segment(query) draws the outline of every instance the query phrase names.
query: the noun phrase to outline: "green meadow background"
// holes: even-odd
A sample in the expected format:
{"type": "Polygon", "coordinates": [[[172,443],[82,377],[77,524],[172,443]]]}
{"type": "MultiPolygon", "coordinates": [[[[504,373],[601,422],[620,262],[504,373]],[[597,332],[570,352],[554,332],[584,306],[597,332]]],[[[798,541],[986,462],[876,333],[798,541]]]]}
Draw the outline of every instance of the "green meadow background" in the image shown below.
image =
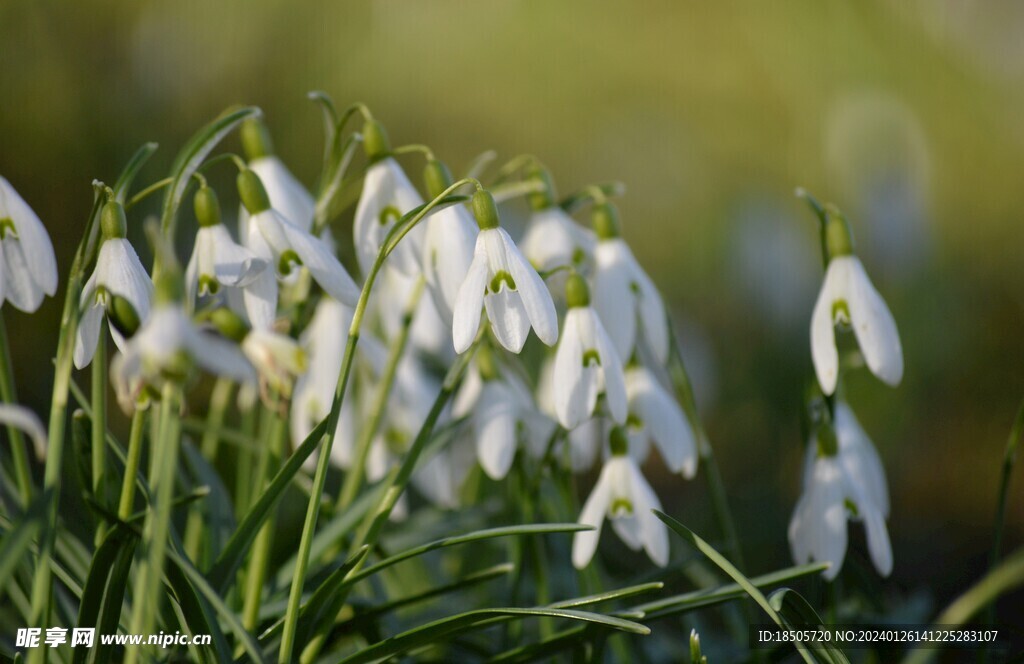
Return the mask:
{"type": "MultiPolygon", "coordinates": [[[[893,390],[866,375],[849,380],[847,396],[884,458],[892,492],[893,576],[880,587],[894,605],[931,614],[986,569],[1003,447],[1024,388],[1024,121],[1024,5],[1010,1],[593,2],[493,1],[255,2],[66,2],[0,2],[0,170],[35,208],[53,236],[63,279],[91,201],[92,178],[111,179],[141,142],[156,140],[163,146],[142,177],[160,179],[178,148],[195,129],[234,103],[261,105],[281,155],[304,182],[314,183],[321,157],[321,118],[305,92],[321,88],[342,104],[361,99],[387,125],[395,143],[426,142],[458,173],[485,148],[507,158],[529,151],[551,166],[562,194],[594,181],[621,180],[629,190],[620,203],[626,236],[671,303],[743,539],[749,572],[763,572],[790,562],[785,530],[800,482],[802,393],[812,375],[808,337],[809,317],[821,275],[815,220],[791,192],[800,185],[845,209],[863,260],[898,321],[907,360],[903,385],[893,390]]],[[[44,413],[50,390],[60,302],[54,297],[33,317],[4,308],[23,400],[44,413]]],[[[716,536],[703,484],[661,475],[656,484],[669,512],[711,538],[716,536]]],[[[1016,477],[1011,489],[1006,545],[1019,547],[1024,537],[1024,477],[1016,477]]],[[[848,565],[862,565],[864,544],[857,526],[848,565]]],[[[1003,618],[1012,619],[1021,594],[1003,601],[1003,618]]],[[[406,163],[415,178],[423,165],[412,155],[406,163]]],[[[226,169],[222,198],[234,201],[226,169]]]]}

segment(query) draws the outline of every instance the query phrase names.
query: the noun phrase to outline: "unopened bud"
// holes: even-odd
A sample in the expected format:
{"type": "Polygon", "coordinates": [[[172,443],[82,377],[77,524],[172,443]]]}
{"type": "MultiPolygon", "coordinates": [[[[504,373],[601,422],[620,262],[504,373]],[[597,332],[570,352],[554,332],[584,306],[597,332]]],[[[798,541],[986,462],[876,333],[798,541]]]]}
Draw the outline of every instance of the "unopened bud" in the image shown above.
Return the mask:
{"type": "Polygon", "coordinates": [[[829,259],[852,254],[854,245],[851,231],[845,218],[841,212],[833,206],[829,206],[826,213],[825,241],[829,259]]]}
{"type": "Polygon", "coordinates": [[[229,309],[220,307],[208,314],[207,319],[223,336],[236,342],[240,342],[246,337],[250,330],[249,326],[245,322],[242,318],[229,309]]]}

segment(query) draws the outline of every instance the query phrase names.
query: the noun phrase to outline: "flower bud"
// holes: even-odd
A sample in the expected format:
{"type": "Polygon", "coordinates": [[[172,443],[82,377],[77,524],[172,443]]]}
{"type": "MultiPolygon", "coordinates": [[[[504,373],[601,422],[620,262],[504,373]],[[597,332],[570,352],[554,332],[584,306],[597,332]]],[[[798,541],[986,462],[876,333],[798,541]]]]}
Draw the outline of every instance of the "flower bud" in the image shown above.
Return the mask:
{"type": "Polygon", "coordinates": [[[595,205],[592,212],[591,220],[593,229],[599,240],[607,240],[619,237],[621,233],[618,212],[616,207],[611,202],[606,202],[595,205]]]}
{"type": "Polygon", "coordinates": [[[117,294],[113,294],[113,296],[109,299],[106,311],[110,323],[126,338],[133,336],[141,324],[137,311],[129,301],[117,294]]]}
{"type": "Polygon", "coordinates": [[[841,256],[853,254],[853,240],[851,231],[845,218],[841,212],[833,206],[829,206],[826,213],[825,242],[829,260],[841,256]]]}
{"type": "Polygon", "coordinates": [[[482,189],[475,192],[472,199],[472,208],[478,225],[481,231],[485,230],[494,229],[499,227],[499,218],[496,205],[492,195],[487,191],[482,189]]]}
{"type": "Polygon", "coordinates": [[[625,428],[620,426],[615,426],[610,433],[610,448],[612,456],[626,456],[628,453],[628,440],[625,428]]]}
{"type": "Polygon", "coordinates": [[[250,331],[249,327],[242,318],[229,309],[224,307],[219,307],[208,314],[206,318],[224,337],[240,343],[250,331]]]}
{"type": "Polygon", "coordinates": [[[203,184],[197,191],[194,198],[194,210],[197,221],[200,227],[210,227],[215,226],[221,223],[221,211],[218,199],[213,189],[203,184]]]}
{"type": "Polygon", "coordinates": [[[566,282],[566,300],[569,308],[586,307],[590,305],[590,297],[589,288],[584,278],[579,274],[574,272],[568,278],[566,282]]]}
{"type": "Polygon", "coordinates": [[[387,157],[391,151],[390,142],[386,131],[383,126],[377,121],[373,119],[368,119],[364,122],[363,131],[363,142],[365,154],[371,163],[387,157]]]}
{"type": "Polygon", "coordinates": [[[268,129],[261,119],[252,117],[243,121],[240,132],[243,150],[248,160],[252,160],[263,157],[272,156],[274,152],[273,145],[268,129]]]}
{"type": "Polygon", "coordinates": [[[534,192],[529,195],[529,202],[533,211],[542,210],[551,207],[555,204],[556,195],[554,186],[550,171],[546,168],[539,165],[535,165],[527,171],[527,178],[534,183],[541,186],[540,191],[534,192]]]}
{"type": "Polygon", "coordinates": [[[240,171],[236,181],[238,192],[244,206],[250,214],[254,215],[264,211],[271,207],[268,195],[259,177],[251,169],[245,169],[240,171]]]}
{"type": "Polygon", "coordinates": [[[452,185],[454,180],[450,171],[444,162],[436,159],[429,159],[424,170],[424,180],[428,194],[432,198],[436,198],[442,194],[448,187],[452,185]]]}
{"type": "Polygon", "coordinates": [[[110,200],[105,203],[101,212],[101,231],[103,239],[125,238],[127,233],[127,225],[125,213],[121,204],[115,200],[110,200]]]}

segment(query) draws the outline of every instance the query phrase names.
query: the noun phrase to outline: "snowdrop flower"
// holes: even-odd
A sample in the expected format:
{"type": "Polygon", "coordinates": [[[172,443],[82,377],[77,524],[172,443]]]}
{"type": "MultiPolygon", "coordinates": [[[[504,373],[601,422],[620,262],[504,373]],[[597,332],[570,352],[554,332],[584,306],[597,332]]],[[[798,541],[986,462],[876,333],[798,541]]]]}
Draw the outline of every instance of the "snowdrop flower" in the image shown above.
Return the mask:
{"type": "Polygon", "coordinates": [[[47,433],[37,415],[26,407],[20,405],[2,403],[0,407],[0,424],[16,428],[28,434],[32,440],[37,458],[41,460],[45,459],[48,443],[47,433]]]}
{"type": "Polygon", "coordinates": [[[668,322],[663,301],[652,281],[636,260],[627,244],[620,236],[617,211],[608,203],[594,207],[593,222],[598,241],[595,251],[594,294],[594,306],[605,326],[621,358],[632,357],[639,335],[644,339],[657,360],[662,363],[667,362],[669,350],[668,322]]]}
{"type": "Polygon", "coordinates": [[[580,514],[579,524],[592,526],[594,530],[578,532],[574,535],[572,553],[573,565],[578,569],[586,568],[595,553],[599,540],[603,522],[608,516],[617,535],[633,550],[644,549],[654,563],[663,568],[668,562],[669,550],[667,527],[653,514],[652,509],[662,509],[659,500],[628,451],[628,445],[624,431],[617,426],[611,433],[611,457],[606,461],[597,481],[580,514]]]}
{"type": "Polygon", "coordinates": [[[111,199],[104,206],[101,213],[101,243],[93,273],[83,286],[80,303],[83,313],[77,329],[73,359],[76,368],[82,369],[91,362],[97,346],[104,316],[108,314],[109,330],[118,348],[123,352],[126,344],[116,324],[125,317],[133,318],[133,325],[146,320],[149,313],[153,289],[152,282],[133,247],[126,238],[127,226],[124,210],[120,203],[111,199]],[[130,305],[130,313],[123,307],[118,304],[130,305]],[[119,310],[125,314],[118,317],[119,310]]]}
{"type": "Polygon", "coordinates": [[[241,340],[240,347],[242,352],[257,371],[266,396],[273,394],[281,395],[285,400],[292,396],[292,389],[297,377],[305,372],[308,366],[305,352],[294,340],[282,334],[262,329],[250,329],[241,340]]]}
{"type": "Polygon", "coordinates": [[[590,294],[585,280],[579,274],[571,274],[566,283],[566,297],[569,308],[566,315],[560,340],[555,356],[553,392],[555,410],[562,426],[571,430],[593,414],[600,394],[604,393],[609,412],[616,423],[625,423],[627,415],[627,401],[621,360],[595,311],[590,305],[590,294]]]}
{"type": "Polygon", "coordinates": [[[193,251],[186,269],[186,283],[188,301],[192,302],[197,295],[216,294],[222,285],[228,287],[246,287],[269,265],[268,261],[257,256],[248,249],[236,243],[225,226],[221,222],[220,208],[215,192],[204,184],[197,192],[194,199],[195,214],[199,225],[193,251]]]}
{"type": "Polygon", "coordinates": [[[579,225],[556,203],[550,176],[546,169],[536,167],[531,174],[531,178],[542,185],[542,191],[533,194],[530,199],[533,210],[525,233],[521,242],[523,253],[536,269],[543,272],[564,266],[571,266],[579,270],[588,267],[593,259],[596,239],[593,232],[579,225]]]}
{"type": "Polygon", "coordinates": [[[486,474],[492,479],[500,480],[508,473],[518,447],[518,438],[521,430],[531,439],[546,439],[553,432],[554,423],[537,409],[529,390],[521,380],[509,371],[500,372],[490,349],[482,345],[474,361],[475,370],[469,372],[452,406],[452,418],[469,417],[471,430],[476,444],[477,457],[486,474]]]}
{"type": "MultiPolygon", "coordinates": [[[[383,128],[379,123],[368,119],[364,127],[364,149],[371,164],[366,173],[361,196],[357,205],[354,220],[354,239],[357,258],[363,273],[367,273],[377,256],[384,239],[400,218],[409,211],[423,204],[423,200],[395,159],[390,156],[390,146],[383,128]]],[[[425,227],[419,223],[399,244],[389,259],[389,263],[411,277],[419,271],[425,227]]]]}
{"type": "MultiPolygon", "coordinates": [[[[463,206],[458,205],[445,208],[431,215],[426,221],[422,260],[423,274],[438,312],[443,320],[450,327],[458,293],[472,262],[475,242],[478,230],[469,211],[463,206]]],[[[453,182],[446,166],[441,161],[433,160],[426,166],[425,177],[431,197],[437,197],[453,182]]]]}
{"type": "Polygon", "coordinates": [[[243,290],[246,311],[254,328],[268,329],[276,313],[278,294],[278,287],[275,272],[286,278],[298,264],[308,269],[311,276],[332,298],[354,307],[360,295],[359,289],[326,243],[304,231],[272,208],[266,191],[257,175],[251,170],[243,170],[238,177],[238,189],[243,202],[251,216],[248,233],[247,244],[254,253],[276,265],[276,270],[265,270],[243,290]]]}
{"type": "Polygon", "coordinates": [[[889,502],[884,473],[875,451],[847,405],[836,404],[835,431],[819,432],[810,444],[805,464],[803,490],[790,522],[788,536],[794,560],[799,564],[813,560],[832,564],[822,575],[828,580],[834,579],[841,569],[847,548],[847,520],[864,521],[870,556],[877,571],[884,577],[891,573],[893,561],[891,546],[885,523],[889,502]]]}
{"type": "Polygon", "coordinates": [[[185,314],[181,301],[183,286],[180,273],[169,267],[162,272],[157,285],[153,310],[134,336],[126,344],[122,353],[115,357],[111,365],[111,376],[115,386],[119,402],[126,412],[132,411],[145,388],[159,389],[169,381],[179,382],[185,379],[193,365],[220,376],[226,377],[241,383],[252,383],[256,377],[254,369],[242,354],[236,345],[224,339],[202,333],[185,314]]]}
{"type": "MultiPolygon", "coordinates": [[[[240,132],[244,151],[248,160],[248,167],[257,174],[265,188],[272,207],[294,225],[306,232],[311,232],[314,220],[315,201],[306,189],[294,176],[276,155],[266,125],[259,119],[251,118],[243,122],[240,132]]],[[[248,219],[248,212],[243,205],[240,210],[239,221],[239,229],[247,229],[248,219]]]]}
{"type": "Polygon", "coordinates": [[[811,345],[813,361],[820,386],[826,395],[833,395],[838,380],[839,360],[835,337],[835,324],[840,323],[852,328],[866,363],[871,372],[886,384],[893,386],[900,384],[903,371],[903,356],[896,324],[886,304],[869,279],[860,261],[853,253],[853,242],[845,219],[836,211],[830,211],[826,223],[826,242],[829,260],[823,284],[813,311],[811,323],[811,345]]]}
{"type": "Polygon", "coordinates": [[[56,291],[58,278],[56,261],[52,245],[44,226],[35,213],[14,189],[6,179],[0,176],[0,304],[6,299],[17,309],[30,313],[37,310],[45,295],[53,296],[56,291]]]}
{"type": "Polygon", "coordinates": [[[667,391],[650,371],[642,366],[634,365],[625,370],[625,386],[629,413],[627,423],[631,454],[640,464],[647,458],[651,440],[658,448],[667,467],[674,473],[681,473],[688,479],[695,475],[697,468],[697,452],[693,429],[675,398],[667,391]]]}
{"type": "MultiPolygon", "coordinates": [[[[565,435],[565,444],[569,445],[568,464],[573,473],[581,473],[591,469],[606,437],[608,426],[607,420],[598,414],[576,426],[565,435]]],[[[557,421],[558,417],[554,405],[554,392],[553,388],[555,369],[554,357],[549,355],[541,365],[538,381],[536,401],[539,409],[544,415],[553,421],[557,421]]],[[[536,439],[530,449],[536,458],[540,458],[546,450],[546,439],[536,439]]],[[[557,456],[562,461],[565,456],[557,456]]]]}
{"type": "Polygon", "coordinates": [[[481,308],[485,308],[492,331],[501,345],[511,352],[520,353],[531,326],[544,344],[553,345],[558,339],[557,317],[552,299],[541,278],[520,252],[507,233],[499,227],[497,210],[491,194],[481,189],[473,195],[473,208],[480,231],[476,240],[473,261],[456,298],[453,323],[453,342],[457,353],[463,353],[470,347],[479,329],[481,308]]]}

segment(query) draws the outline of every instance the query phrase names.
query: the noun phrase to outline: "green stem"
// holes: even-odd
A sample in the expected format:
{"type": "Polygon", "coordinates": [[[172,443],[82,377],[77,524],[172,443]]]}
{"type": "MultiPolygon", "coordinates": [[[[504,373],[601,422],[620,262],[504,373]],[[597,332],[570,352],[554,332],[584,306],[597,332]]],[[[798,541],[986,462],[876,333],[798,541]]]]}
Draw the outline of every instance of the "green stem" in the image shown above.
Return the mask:
{"type": "MultiPolygon", "coordinates": [[[[16,427],[8,426],[7,430],[11,446],[16,484],[23,506],[27,507],[30,503],[32,492],[32,484],[31,471],[28,459],[28,448],[27,443],[21,431],[16,427]]],[[[0,311],[0,400],[9,404],[17,404],[17,398],[6,328],[6,324],[0,311]]]]}
{"type": "MultiPolygon", "coordinates": [[[[149,476],[155,502],[147,513],[142,539],[143,549],[148,555],[143,561],[137,581],[130,627],[131,633],[148,634],[153,632],[157,610],[160,600],[164,566],[169,533],[180,438],[179,405],[179,387],[169,382],[162,390],[160,416],[159,434],[156,438],[149,476]]],[[[142,654],[143,647],[125,649],[125,664],[134,664],[142,654]]]]}
{"type": "MultiPolygon", "coordinates": [[[[107,383],[107,344],[105,335],[101,334],[91,366],[91,405],[92,409],[91,430],[92,489],[94,498],[102,505],[106,506],[106,461],[107,383]]],[[[98,547],[106,533],[105,522],[100,518],[95,535],[95,543],[98,547]]]]}
{"type": "Polygon", "coordinates": [[[481,185],[476,180],[462,179],[453,184],[437,197],[422,207],[405,223],[398,222],[389,233],[368,273],[353,315],[333,402],[327,420],[323,442],[314,476],[312,489],[304,523],[286,611],[279,654],[279,664],[291,663],[303,589],[313,539],[329,466],[334,434],[340,415],[340,410],[350,374],[360,329],[373,285],[386,259],[402,239],[445,198],[466,184],[481,185]]]}
{"type": "Polygon", "coordinates": [[[361,430],[354,461],[344,480],[338,503],[339,512],[350,506],[356,497],[361,486],[367,460],[373,440],[385,413],[396,376],[398,367],[407,345],[412,321],[424,287],[424,279],[420,277],[404,310],[399,331],[392,343],[384,372],[379,381],[378,388],[369,420],[361,430]]]}
{"type": "Polygon", "coordinates": [[[145,411],[137,408],[132,417],[122,487],[118,511],[118,518],[124,522],[133,514],[136,479],[141,457],[143,436],[145,428],[145,411]]]}
{"type": "MultiPolygon", "coordinates": [[[[1005,523],[1006,506],[1011,476],[1015,464],[1021,437],[1024,433],[1024,401],[1019,408],[1008,438],[1005,450],[999,487],[992,548],[990,554],[990,572],[994,571],[1000,562],[1002,545],[1005,523]]],[[[989,607],[987,615],[987,624],[994,625],[996,620],[996,607],[994,603],[989,607]]]]}
{"type": "MultiPolygon", "coordinates": [[[[218,378],[212,390],[206,424],[203,430],[200,445],[201,455],[211,464],[215,464],[221,438],[220,433],[225,417],[233,387],[231,379],[218,378]]],[[[200,562],[200,551],[203,541],[204,527],[202,510],[197,508],[191,511],[188,518],[185,531],[184,546],[186,554],[199,565],[202,570],[206,568],[200,562]]]]}

